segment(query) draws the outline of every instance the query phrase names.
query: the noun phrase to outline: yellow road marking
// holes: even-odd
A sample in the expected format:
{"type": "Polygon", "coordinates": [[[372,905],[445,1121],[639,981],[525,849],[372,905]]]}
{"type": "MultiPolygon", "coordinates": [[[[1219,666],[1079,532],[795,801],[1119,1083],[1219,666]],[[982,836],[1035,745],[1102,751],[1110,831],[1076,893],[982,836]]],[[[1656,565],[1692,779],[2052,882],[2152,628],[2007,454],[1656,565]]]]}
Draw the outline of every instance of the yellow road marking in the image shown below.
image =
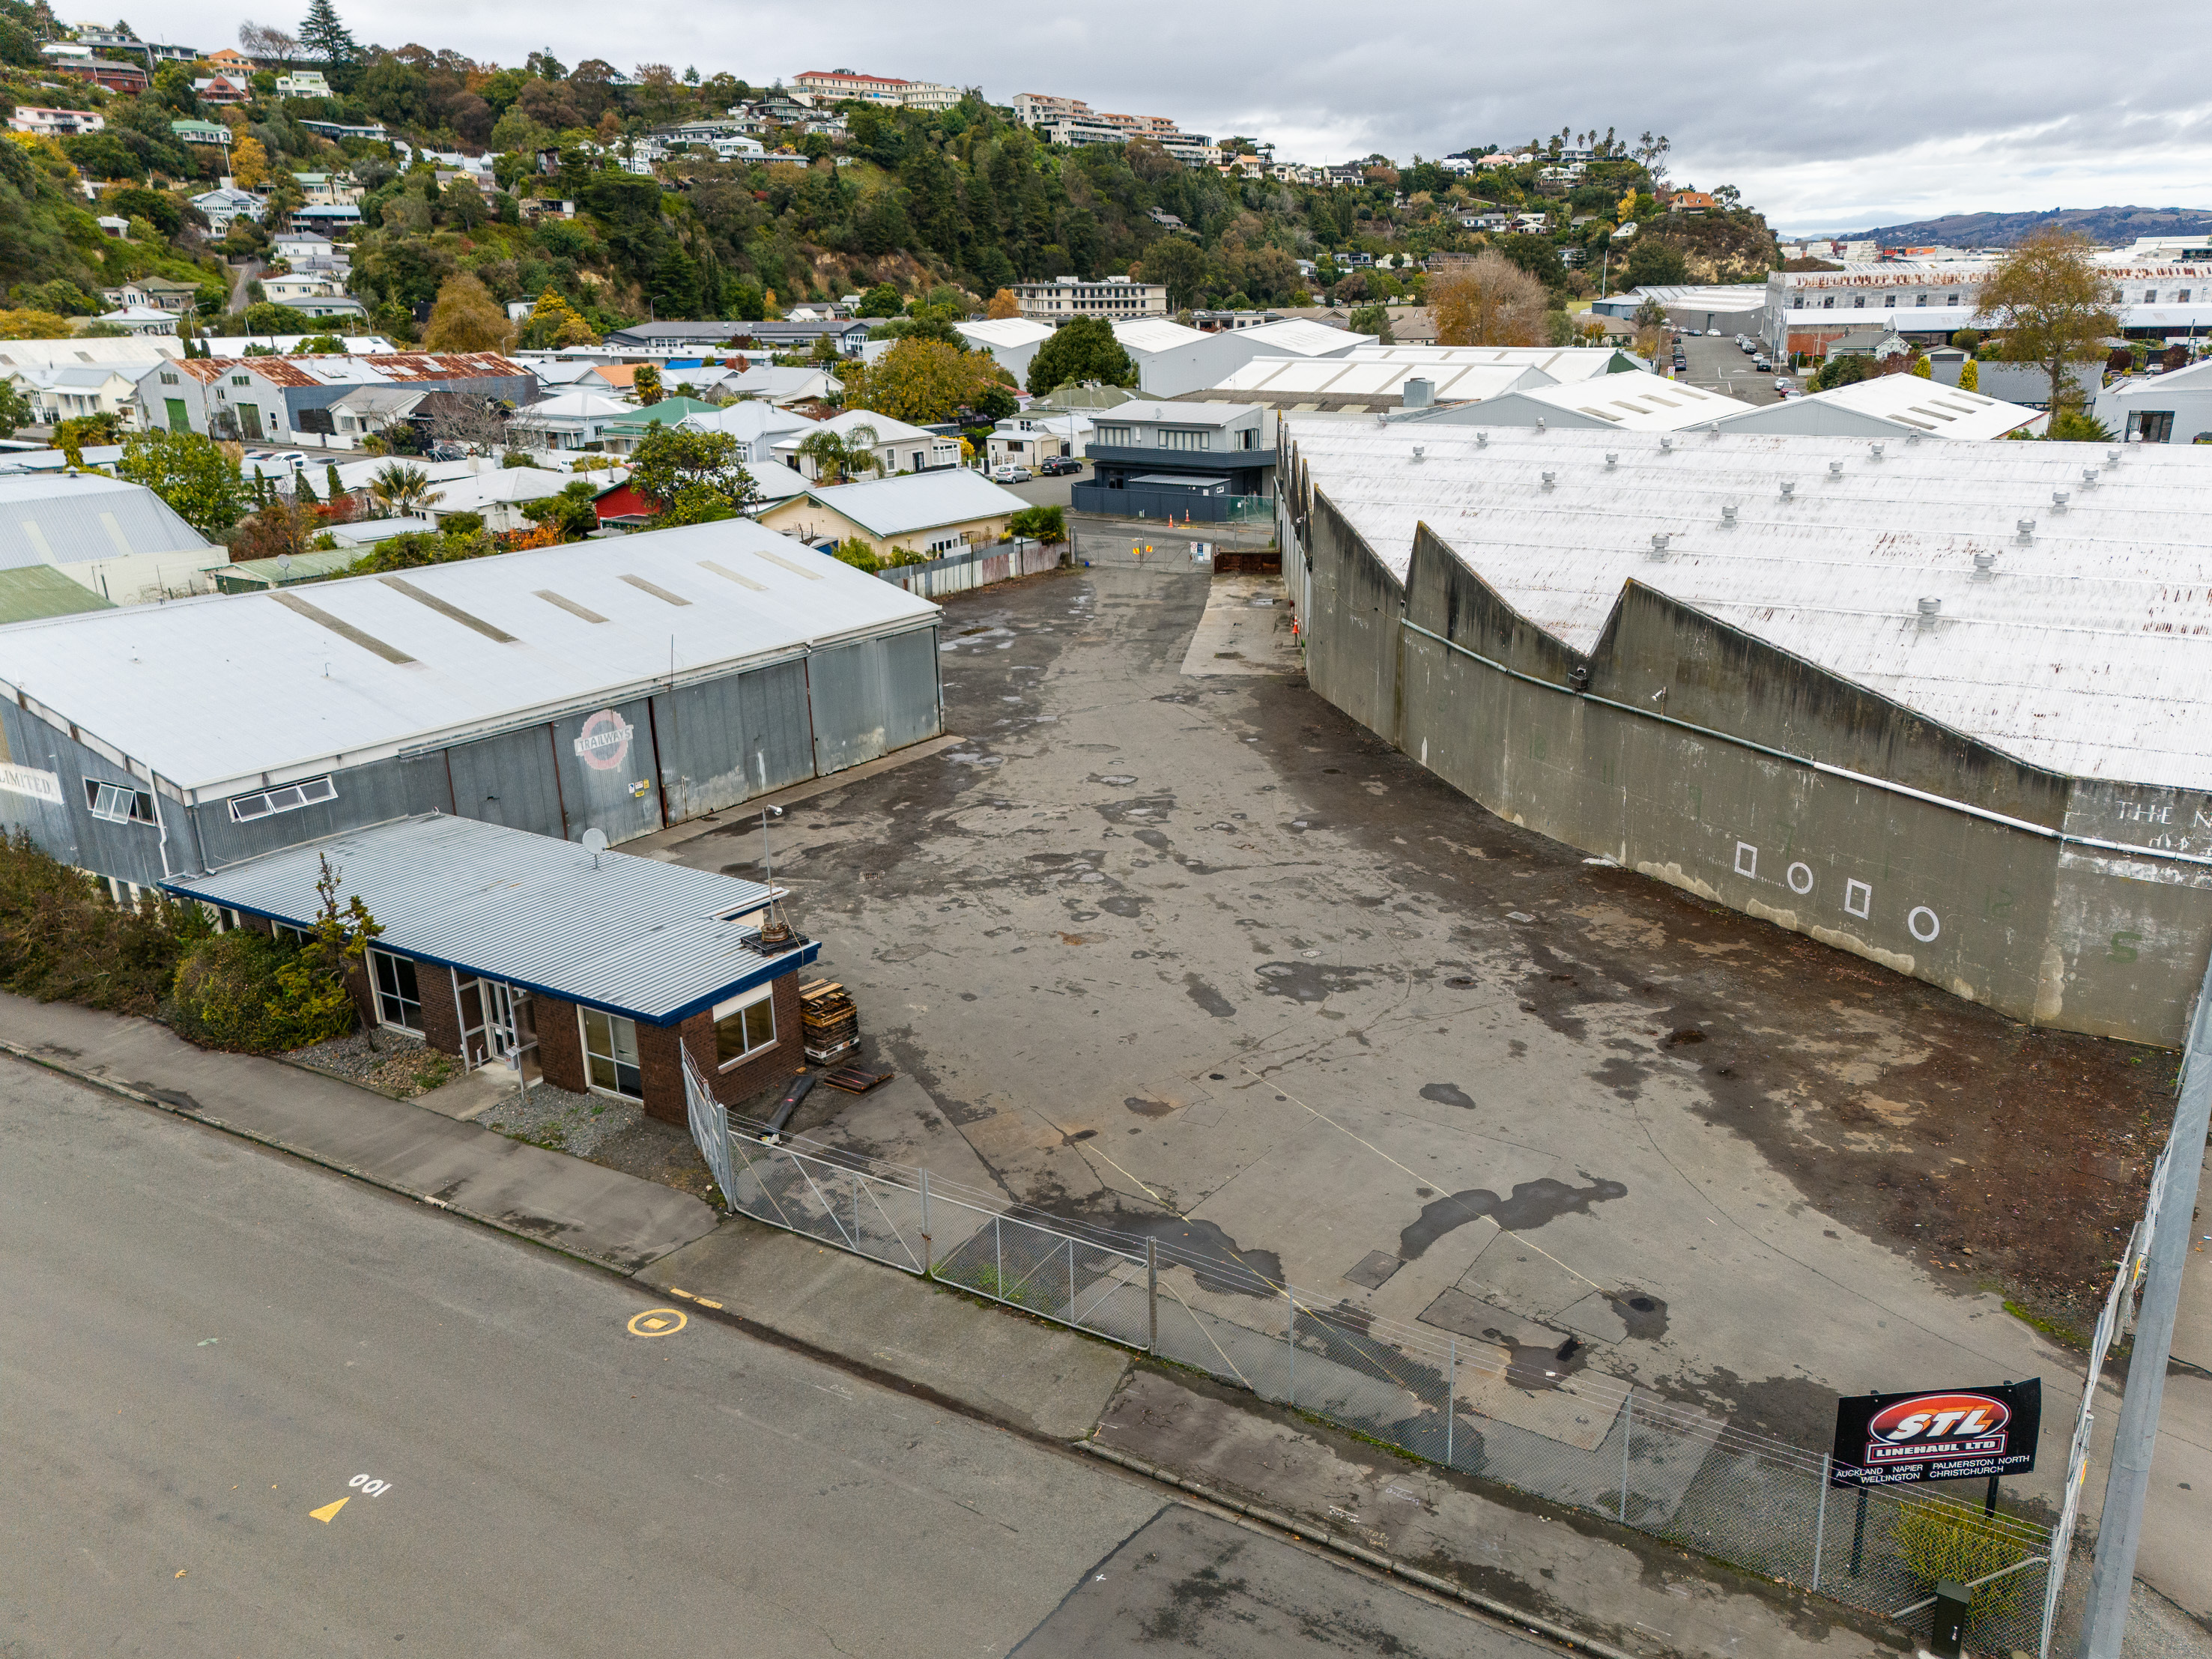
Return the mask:
{"type": "Polygon", "coordinates": [[[676,1334],[688,1324],[688,1316],[680,1310],[673,1309],[647,1310],[633,1316],[626,1326],[631,1334],[641,1337],[653,1337],[676,1334]]]}
{"type": "Polygon", "coordinates": [[[349,1498],[343,1497],[334,1502],[308,1512],[311,1517],[327,1524],[349,1501],[349,1498]]]}

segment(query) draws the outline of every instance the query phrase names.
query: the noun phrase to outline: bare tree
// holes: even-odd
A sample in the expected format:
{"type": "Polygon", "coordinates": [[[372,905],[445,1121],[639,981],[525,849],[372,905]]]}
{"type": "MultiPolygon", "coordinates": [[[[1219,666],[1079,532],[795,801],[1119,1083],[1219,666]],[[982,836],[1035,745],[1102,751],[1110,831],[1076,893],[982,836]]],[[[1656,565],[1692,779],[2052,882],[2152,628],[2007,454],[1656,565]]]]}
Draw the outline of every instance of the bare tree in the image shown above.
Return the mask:
{"type": "Polygon", "coordinates": [[[489,453],[506,441],[508,410],[498,399],[466,392],[431,393],[425,399],[428,431],[432,443],[459,446],[477,453],[489,453]]]}
{"type": "Polygon", "coordinates": [[[1537,347],[1547,343],[1546,313],[1548,302],[1545,288],[1535,277],[1494,251],[1485,251],[1469,260],[1457,261],[1430,276],[1426,291],[1440,345],[1537,347]]]}
{"type": "Polygon", "coordinates": [[[248,58],[259,61],[288,62],[298,57],[300,47],[296,37],[278,27],[246,21],[241,22],[239,28],[240,47],[248,58]]]}

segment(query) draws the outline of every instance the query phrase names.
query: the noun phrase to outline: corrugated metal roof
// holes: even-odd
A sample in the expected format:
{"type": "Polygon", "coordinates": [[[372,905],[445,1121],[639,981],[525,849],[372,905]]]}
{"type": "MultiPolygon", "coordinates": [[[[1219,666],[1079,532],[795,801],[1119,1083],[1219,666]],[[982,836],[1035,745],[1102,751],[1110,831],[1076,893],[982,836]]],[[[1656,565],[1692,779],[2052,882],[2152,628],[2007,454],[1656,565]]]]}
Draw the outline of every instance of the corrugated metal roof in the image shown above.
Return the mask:
{"type": "Polygon", "coordinates": [[[114,608],[111,601],[79,583],[51,565],[39,564],[0,569],[0,624],[114,608]]]}
{"type": "Polygon", "coordinates": [[[1269,351],[1308,357],[1335,357],[1376,342],[1377,337],[1329,326],[1304,318],[1289,318],[1234,332],[1234,337],[1257,343],[1269,351]]]}
{"type": "Polygon", "coordinates": [[[2024,443],[1887,443],[1878,460],[1865,441],[1777,434],[1684,434],[1662,451],[1659,434],[1493,428],[1480,447],[1474,428],[1313,419],[1285,429],[1313,483],[1402,579],[1422,521],[1529,621],[1578,652],[1594,648],[1626,583],[1633,580],[2029,763],[2076,775],[2175,787],[2212,787],[2212,741],[2201,711],[2212,693],[2212,537],[2203,513],[2212,456],[2188,447],[2024,443]],[[1934,626],[1921,627],[1917,600],[1941,600],[1934,626]],[[1670,536],[1665,561],[1650,557],[1654,533],[1670,536]],[[1995,556],[1990,574],[1977,577],[1975,554],[1995,556]],[[2017,539],[2020,520],[2035,521],[2030,542],[2017,539]]]}
{"type": "Polygon", "coordinates": [[[811,498],[880,537],[896,536],[1025,511],[1030,503],[992,483],[981,473],[963,469],[949,469],[808,490],[811,498]]]}
{"type": "Polygon", "coordinates": [[[1160,317],[1113,321],[1110,325],[1117,342],[1133,355],[1169,351],[1212,337],[1204,332],[1160,317]]]}
{"type": "Polygon", "coordinates": [[[226,375],[249,371],[276,385],[301,388],[337,384],[392,384],[474,378],[528,378],[531,371],[495,353],[465,354],[381,354],[359,356],[319,356],[195,358],[162,366],[179,368],[204,384],[211,385],[226,375]]]}
{"type": "Polygon", "coordinates": [[[1512,348],[1429,345],[1376,346],[1359,347],[1351,356],[1351,361],[1441,364],[1513,365],[1540,369],[1556,382],[1566,383],[1619,372],[1634,371],[1643,367],[1636,358],[1614,348],[1512,348]]]}
{"type": "Polygon", "coordinates": [[[1261,357],[1246,363],[1212,390],[1221,392],[1304,393],[1312,396],[1401,397],[1405,381],[1416,377],[1431,380],[1437,401],[1479,401],[1512,390],[1553,384],[1540,369],[1517,365],[1418,362],[1370,362],[1352,359],[1261,357]]]}
{"type": "Polygon", "coordinates": [[[1532,424],[1539,417],[1571,426],[1600,426],[1623,431],[1676,431],[1751,410],[1753,405],[1683,383],[1639,372],[1504,392],[1476,407],[1460,404],[1407,416],[1407,423],[1429,429],[1435,425],[1498,423],[1532,424]]]}
{"type": "Polygon", "coordinates": [[[1050,325],[1022,318],[982,319],[953,325],[954,330],[972,343],[987,347],[1003,347],[1015,349],[1040,343],[1055,332],[1050,325]]]}
{"type": "Polygon", "coordinates": [[[93,473],[0,472],[0,568],[40,563],[69,564],[149,553],[198,552],[210,547],[206,540],[152,491],[144,486],[93,473]]]}
{"type": "MultiPolygon", "coordinates": [[[[1790,421],[1804,420],[1823,404],[1893,423],[1900,438],[1908,429],[1929,436],[1956,440],[1996,440],[2039,418],[2039,411],[1906,374],[1879,376],[1780,404],[1756,406],[1747,413],[1727,416],[1723,429],[1791,430],[1790,421]]],[[[1795,430],[1818,430],[1808,424],[1795,430]]]]}
{"type": "Polygon", "coordinates": [[[672,669],[679,684],[829,643],[927,626],[939,608],[744,519],[418,568],[407,581],[514,638],[500,644],[372,576],[343,579],[303,590],[337,628],[294,608],[303,592],[203,597],[18,627],[0,638],[0,686],[20,689],[181,787],[220,794],[266,771],[280,781],[516,725],[666,685],[672,669]],[[690,602],[676,607],[623,580],[634,575],[690,602]],[[586,607],[605,622],[586,623],[549,594],[586,607]],[[715,571],[716,565],[744,574],[744,586],[715,571]]]}
{"type": "Polygon", "coordinates": [[[594,858],[580,845],[477,820],[433,815],[379,824],[249,860],[214,874],[185,876],[164,884],[171,891],[300,925],[310,924],[319,908],[315,886],[325,855],[341,877],[341,891],[359,896],[385,931],[378,944],[398,951],[656,1024],[667,1024],[814,959],[816,947],[766,957],[752,948],[757,935],[724,918],[759,909],[769,890],[756,883],[609,850],[594,858]]]}

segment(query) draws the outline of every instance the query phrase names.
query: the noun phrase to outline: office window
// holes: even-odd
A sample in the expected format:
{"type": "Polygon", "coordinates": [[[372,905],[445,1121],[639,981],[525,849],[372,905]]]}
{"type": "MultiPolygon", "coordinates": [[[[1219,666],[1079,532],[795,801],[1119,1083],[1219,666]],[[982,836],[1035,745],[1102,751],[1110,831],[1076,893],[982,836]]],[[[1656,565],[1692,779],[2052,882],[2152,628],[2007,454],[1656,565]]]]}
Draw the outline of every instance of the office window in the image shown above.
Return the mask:
{"type": "Polygon", "coordinates": [[[159,823],[152,795],[123,786],[86,780],[84,783],[89,811],[95,818],[118,823],[140,823],[154,825],[159,823]]]}
{"type": "Polygon", "coordinates": [[[1863,295],[1854,296],[1854,308],[1864,308],[1866,298],[1863,295]]]}
{"type": "Polygon", "coordinates": [[[1828,296],[1822,301],[1822,308],[1834,308],[1835,300],[1833,296],[1828,296]]]}
{"type": "Polygon", "coordinates": [[[2191,302],[2191,290],[2185,289],[2177,291],[2174,301],[2178,304],[2187,304],[2191,302]]]}
{"type": "Polygon", "coordinates": [[[1886,308],[1893,308],[1896,304],[1896,295],[1893,294],[1884,296],[1884,304],[1886,308]]]}
{"type": "Polygon", "coordinates": [[[1101,445],[1127,447],[1133,443],[1133,429],[1124,426],[1101,426],[1096,428],[1097,440],[1101,445]]]}
{"type": "Polygon", "coordinates": [[[422,1029],[422,1004],[415,963],[410,958],[373,949],[369,955],[380,1024],[419,1034],[422,1029]]]}
{"type": "Polygon", "coordinates": [[[1258,449],[1259,433],[1257,428],[1243,428],[1236,432],[1234,447],[1238,449],[1250,451],[1258,449]]]}
{"type": "Polygon", "coordinates": [[[2147,288],[2143,292],[2142,300],[2143,304],[2155,304],[2158,301],[2158,291],[2154,289],[2147,288]]]}
{"type": "Polygon", "coordinates": [[[579,1009],[586,1066],[587,1085],[593,1091],[641,1102],[641,1076],[634,1020],[587,1008],[579,1009]]]}
{"type": "Polygon", "coordinates": [[[1920,293],[1916,299],[1916,305],[1923,307],[1928,304],[1928,295],[1924,293],[1920,293]]]}
{"type": "Polygon", "coordinates": [[[336,791],[331,777],[325,776],[231,799],[228,805],[232,821],[241,823],[335,799],[336,791]]]}
{"type": "Polygon", "coordinates": [[[1208,434],[1203,430],[1176,428],[1163,428],[1159,434],[1159,447],[1171,450],[1200,450],[1209,448],[1208,434]]]}
{"type": "Polygon", "coordinates": [[[775,1043],[775,1036],[772,986],[763,986],[717,1006],[714,1013],[718,1062],[725,1069],[775,1043]]]}

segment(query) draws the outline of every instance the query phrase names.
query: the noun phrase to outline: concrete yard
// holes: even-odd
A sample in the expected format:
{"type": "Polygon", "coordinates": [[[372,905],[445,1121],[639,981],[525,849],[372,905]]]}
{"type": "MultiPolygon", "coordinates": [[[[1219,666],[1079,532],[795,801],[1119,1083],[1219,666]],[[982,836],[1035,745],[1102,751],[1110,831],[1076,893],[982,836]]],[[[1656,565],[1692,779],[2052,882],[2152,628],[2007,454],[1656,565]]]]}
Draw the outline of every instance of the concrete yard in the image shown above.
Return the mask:
{"type": "MultiPolygon", "coordinates": [[[[1313,1299],[1514,1353],[1577,1338],[1576,1364],[1817,1450],[1829,1443],[1836,1394],[2045,1377],[2044,1468],[2011,1495],[2048,1503],[2058,1490],[2075,1359],[2004,1308],[2007,1297],[2063,1327],[2085,1322],[2109,1272],[2109,1237],[2132,1224],[2170,1110],[2171,1055],[2022,1026],[1850,957],[1582,857],[1488,815],[1318,700],[1296,674],[1194,648],[1214,582],[1174,555],[1059,573],[953,599],[942,633],[948,729],[966,741],[799,803],[775,831],[775,872],[801,929],[825,942],[820,970],[854,991],[868,1055],[899,1075],[865,1097],[817,1089],[793,1128],[1085,1221],[1241,1262],[1313,1299]]],[[[662,839],[660,856],[757,877],[759,820],[736,814],[708,832],[662,839]]]]}

